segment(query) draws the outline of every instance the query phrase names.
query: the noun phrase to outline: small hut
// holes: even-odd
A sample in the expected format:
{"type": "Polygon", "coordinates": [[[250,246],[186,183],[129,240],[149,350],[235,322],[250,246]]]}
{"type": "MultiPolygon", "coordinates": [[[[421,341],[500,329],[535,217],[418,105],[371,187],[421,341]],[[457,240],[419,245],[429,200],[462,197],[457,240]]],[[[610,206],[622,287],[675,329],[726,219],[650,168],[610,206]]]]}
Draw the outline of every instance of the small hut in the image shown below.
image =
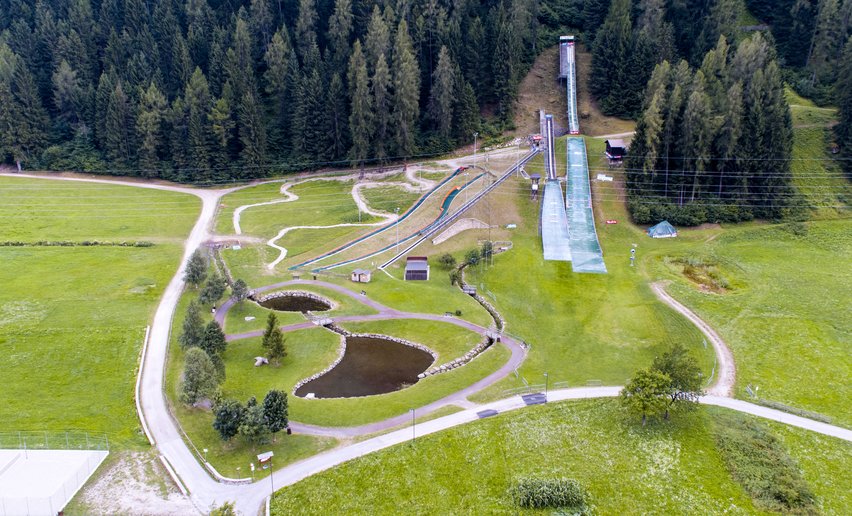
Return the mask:
{"type": "Polygon", "coordinates": [[[424,281],[429,279],[429,270],[428,259],[425,257],[411,256],[406,259],[405,276],[405,280],[408,281],[414,280],[419,281],[424,281]]]}
{"type": "Polygon", "coordinates": [[[669,222],[664,220],[658,224],[649,228],[647,232],[650,237],[655,238],[672,238],[677,236],[677,231],[669,222]]]}
{"type": "Polygon", "coordinates": [[[351,281],[359,283],[369,283],[371,280],[371,270],[362,269],[358,268],[353,270],[350,277],[351,281]]]}
{"type": "Polygon", "coordinates": [[[606,150],[606,155],[609,161],[610,165],[621,164],[627,153],[627,144],[621,139],[605,140],[606,150]]]}

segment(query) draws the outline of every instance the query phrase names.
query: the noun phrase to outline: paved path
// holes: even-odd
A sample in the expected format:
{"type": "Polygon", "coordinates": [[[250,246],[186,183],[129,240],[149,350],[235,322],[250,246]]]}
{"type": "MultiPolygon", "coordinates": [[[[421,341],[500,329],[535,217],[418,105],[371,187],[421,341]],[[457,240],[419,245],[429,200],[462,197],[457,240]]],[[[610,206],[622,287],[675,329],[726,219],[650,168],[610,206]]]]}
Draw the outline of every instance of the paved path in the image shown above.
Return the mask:
{"type": "MultiPolygon", "coordinates": [[[[210,507],[228,501],[236,501],[237,510],[242,514],[251,516],[256,514],[272,490],[291,484],[352,459],[411,439],[411,428],[405,428],[320,454],[277,470],[271,477],[252,484],[228,485],[216,482],[199,463],[196,457],[181,438],[177,426],[168,409],[163,390],[165,359],[171,322],[182,288],[182,271],[192,251],[210,236],[208,232],[219,198],[230,190],[200,190],[182,187],[114,180],[79,178],[10,173],[0,173],[14,177],[31,177],[43,179],[66,180],[123,185],[174,191],[196,195],[203,200],[202,211],[187,241],[181,265],[175,276],[166,288],[153,320],[147,353],[143,359],[141,401],[142,411],[160,453],[165,456],[189,491],[191,499],[201,513],[206,513],[210,507]]],[[[700,402],[724,407],[852,442],[852,431],[746,402],[725,397],[709,395],[702,398],[700,402]]],[[[477,420],[477,412],[488,409],[504,412],[523,408],[525,404],[519,395],[462,411],[415,425],[418,437],[477,420]]],[[[620,386],[555,390],[549,393],[550,401],[617,396],[620,386]]]]}
{"type": "Polygon", "coordinates": [[[712,344],[717,359],[716,372],[716,381],[707,391],[709,395],[730,397],[732,394],[736,376],[734,359],[731,351],[721,337],[705,322],[689,309],[670,296],[665,290],[665,282],[657,282],[650,285],[652,290],[658,298],[688,319],[701,331],[712,344]]]}
{"type": "MultiPolygon", "coordinates": [[[[255,289],[255,294],[290,286],[307,285],[321,286],[347,296],[377,311],[376,314],[333,317],[333,321],[337,323],[411,319],[435,321],[455,325],[483,335],[495,331],[461,319],[433,314],[414,313],[395,310],[342,286],[322,281],[300,280],[291,280],[255,289]]],[[[496,371],[465,388],[417,409],[417,413],[422,416],[430,414],[443,407],[451,405],[469,405],[468,397],[506,377],[518,368],[526,357],[526,349],[518,342],[509,336],[503,336],[500,341],[512,352],[508,361],[496,371]]],[[[349,438],[384,431],[401,425],[409,421],[409,414],[403,413],[397,416],[373,423],[352,427],[323,427],[295,422],[291,422],[291,426],[295,432],[299,433],[340,438],[349,438]]],[[[318,327],[312,322],[306,321],[280,327],[283,332],[294,331],[318,327]]],[[[215,318],[223,325],[227,314],[234,303],[230,298],[217,311],[215,318]]],[[[228,341],[262,336],[264,329],[250,332],[226,336],[228,341]]]]}

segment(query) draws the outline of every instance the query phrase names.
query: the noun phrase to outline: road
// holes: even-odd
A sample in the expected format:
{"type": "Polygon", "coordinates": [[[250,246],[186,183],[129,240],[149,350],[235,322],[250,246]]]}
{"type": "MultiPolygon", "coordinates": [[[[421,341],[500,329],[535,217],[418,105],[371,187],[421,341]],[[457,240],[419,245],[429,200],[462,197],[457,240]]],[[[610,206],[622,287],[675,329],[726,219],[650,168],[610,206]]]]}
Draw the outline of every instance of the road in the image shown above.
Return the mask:
{"type": "MultiPolygon", "coordinates": [[[[230,190],[202,190],[184,187],[128,181],[5,173],[0,173],[7,176],[103,183],[175,191],[194,195],[202,199],[202,211],[186,242],[181,266],[164,291],[152,323],[148,346],[141,371],[141,409],[159,453],[166,458],[190,493],[191,499],[201,513],[206,513],[210,507],[228,501],[235,501],[239,512],[245,515],[256,515],[272,490],[291,484],[352,459],[407,441],[412,435],[410,427],[397,430],[350,445],[334,449],[275,471],[272,477],[252,484],[228,485],[214,481],[181,438],[178,428],[168,409],[163,389],[165,361],[172,318],[183,288],[182,273],[192,251],[207,239],[219,198],[230,190]]],[[[852,442],[852,431],[724,396],[709,395],[701,398],[702,403],[719,406],[852,442]]],[[[477,412],[489,409],[505,412],[526,407],[519,395],[487,404],[476,405],[465,400],[464,405],[475,407],[419,424],[415,428],[418,437],[477,420],[477,412]]],[[[561,389],[549,392],[549,401],[617,396],[621,386],[561,389]]],[[[430,316],[442,320],[442,316],[430,316]]]]}

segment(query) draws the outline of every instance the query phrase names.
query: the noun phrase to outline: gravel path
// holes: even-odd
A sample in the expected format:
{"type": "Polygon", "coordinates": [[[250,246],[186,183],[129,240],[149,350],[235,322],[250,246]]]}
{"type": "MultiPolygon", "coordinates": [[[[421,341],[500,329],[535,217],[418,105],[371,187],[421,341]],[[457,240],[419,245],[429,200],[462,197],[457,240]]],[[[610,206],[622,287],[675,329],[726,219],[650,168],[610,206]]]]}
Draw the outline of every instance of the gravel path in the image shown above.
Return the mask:
{"type": "Polygon", "coordinates": [[[729,348],[720,336],[705,322],[689,309],[670,296],[665,290],[666,282],[651,283],[651,288],[658,298],[692,322],[706,337],[712,343],[717,360],[716,371],[716,380],[707,392],[708,395],[730,397],[733,392],[736,374],[734,358],[729,348]]]}
{"type": "MultiPolygon", "coordinates": [[[[255,289],[255,294],[284,287],[302,285],[315,285],[336,291],[376,310],[376,314],[333,317],[335,323],[415,319],[453,324],[484,336],[495,330],[480,326],[462,319],[433,314],[416,313],[397,311],[351,290],[339,285],[322,281],[300,280],[291,280],[255,289]]],[[[443,407],[450,405],[469,404],[468,397],[506,377],[518,368],[526,357],[527,351],[520,343],[510,337],[503,335],[500,341],[512,352],[508,361],[496,371],[465,388],[417,409],[417,414],[421,416],[430,414],[443,407]]],[[[354,427],[323,427],[295,422],[291,422],[291,426],[295,432],[299,433],[340,438],[349,438],[384,431],[400,425],[409,420],[409,414],[405,413],[382,421],[354,427]]],[[[283,333],[317,327],[311,320],[280,327],[283,333]]],[[[229,299],[217,311],[215,318],[223,327],[227,313],[234,304],[233,300],[229,299]]],[[[264,329],[250,332],[226,336],[227,340],[231,341],[262,336],[264,329]]]]}
{"type": "MultiPolygon", "coordinates": [[[[141,408],[158,450],[168,461],[191,494],[190,498],[199,513],[206,513],[212,505],[219,505],[226,501],[236,501],[237,509],[243,515],[256,515],[271,491],[271,485],[278,488],[295,483],[309,476],[362,456],[410,440],[413,430],[406,428],[326,452],[275,471],[271,479],[243,485],[229,485],[216,482],[200,464],[195,454],[189,449],[168,409],[163,389],[165,358],[172,318],[183,288],[182,271],[192,251],[209,237],[209,230],[220,196],[232,190],[201,190],[183,187],[127,181],[6,173],[0,173],[8,176],[115,184],[181,192],[199,196],[203,203],[201,214],[187,240],[181,265],[164,292],[153,319],[148,347],[141,370],[141,408]]],[[[721,371],[710,395],[700,398],[703,403],[720,406],[852,442],[852,431],[746,402],[712,394],[717,389],[728,392],[733,384],[733,365],[729,350],[726,358],[721,357],[727,349],[722,341],[712,341],[721,362],[730,366],[730,373],[721,371]]],[[[418,437],[477,420],[477,412],[488,409],[504,412],[519,409],[527,406],[519,395],[418,424],[415,429],[418,437]]],[[[549,392],[549,401],[617,396],[620,386],[564,389],[549,392]]],[[[672,299],[675,304],[668,303],[702,328],[714,332],[690,311],[672,299]]],[[[672,298],[658,285],[653,289],[661,299],[672,298]]],[[[443,317],[429,315],[437,320],[448,321],[443,317]]],[[[334,290],[347,288],[334,285],[334,290]]],[[[416,414],[422,415],[419,408],[416,414]]]]}

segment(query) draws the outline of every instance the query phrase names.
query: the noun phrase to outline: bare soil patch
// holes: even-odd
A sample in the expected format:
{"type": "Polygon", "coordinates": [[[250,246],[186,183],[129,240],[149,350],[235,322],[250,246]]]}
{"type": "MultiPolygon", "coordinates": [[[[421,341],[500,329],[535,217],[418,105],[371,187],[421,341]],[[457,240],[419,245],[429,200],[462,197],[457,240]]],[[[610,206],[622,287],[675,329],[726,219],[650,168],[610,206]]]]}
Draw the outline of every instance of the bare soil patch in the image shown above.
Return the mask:
{"type": "Polygon", "coordinates": [[[171,482],[166,471],[154,452],[113,452],[112,456],[102,465],[96,476],[77,495],[66,509],[65,513],[71,515],[112,515],[116,514],[153,516],[183,514],[197,514],[198,511],[187,497],[183,496],[171,482]]]}
{"type": "Polygon", "coordinates": [[[598,108],[596,101],[592,97],[590,91],[591,52],[582,44],[578,43],[576,49],[578,112],[580,120],[580,129],[581,133],[592,136],[597,136],[631,132],[635,130],[635,122],[631,120],[624,120],[614,117],[609,117],[602,114],[598,108]]]}
{"type": "Polygon", "coordinates": [[[525,136],[539,132],[539,119],[538,110],[543,109],[554,115],[555,122],[563,126],[566,124],[565,115],[567,109],[565,88],[558,82],[559,48],[557,44],[541,52],[528,73],[520,83],[517,98],[514,109],[516,129],[509,134],[516,136],[525,136]]]}

